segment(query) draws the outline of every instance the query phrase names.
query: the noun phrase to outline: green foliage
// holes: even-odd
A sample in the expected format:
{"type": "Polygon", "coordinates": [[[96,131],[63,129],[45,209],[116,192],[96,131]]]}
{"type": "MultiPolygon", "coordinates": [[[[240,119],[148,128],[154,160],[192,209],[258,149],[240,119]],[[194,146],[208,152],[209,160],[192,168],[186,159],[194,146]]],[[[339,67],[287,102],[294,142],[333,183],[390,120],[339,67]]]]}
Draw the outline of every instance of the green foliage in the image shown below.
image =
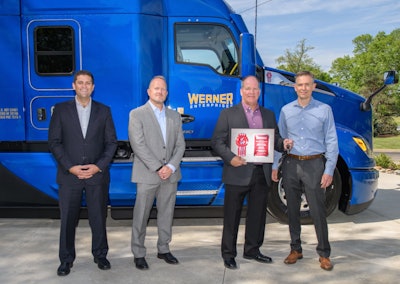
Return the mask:
{"type": "Polygon", "coordinates": [[[373,119],[374,131],[374,136],[391,135],[398,135],[400,134],[398,130],[397,129],[397,125],[393,117],[389,116],[380,115],[379,113],[376,113],[373,119]]]}
{"type": "Polygon", "coordinates": [[[364,34],[357,37],[353,40],[354,49],[353,51],[354,57],[347,56],[334,60],[330,72],[333,82],[339,83],[340,85],[353,91],[359,93],[367,81],[372,77],[379,76],[380,80],[378,82],[382,82],[382,74],[388,70],[400,70],[400,58],[398,55],[398,48],[400,45],[400,29],[395,29],[389,34],[385,34],[385,32],[380,32],[374,37],[368,34],[364,34]]]}
{"type": "Polygon", "coordinates": [[[380,154],[379,154],[375,157],[375,161],[376,165],[382,167],[382,168],[391,169],[395,170],[400,169],[400,165],[398,165],[395,163],[393,161],[390,157],[383,153],[380,154]]]}
{"type": "MultiPolygon", "coordinates": [[[[400,58],[399,54],[400,38],[400,29],[395,29],[389,35],[384,32],[380,32],[374,37],[368,34],[364,34],[357,37],[353,40],[354,48],[352,57],[348,56],[334,60],[330,72],[333,82],[339,83],[339,85],[360,94],[365,97],[369,96],[383,85],[383,75],[385,71],[392,70],[400,71],[400,58]]],[[[381,93],[374,97],[373,101],[374,135],[394,135],[398,134],[396,122],[391,117],[400,115],[400,89],[399,85],[389,86],[381,93]]]]}
{"type": "MultiPolygon", "coordinates": [[[[400,58],[399,54],[400,40],[400,29],[395,29],[389,34],[382,32],[377,33],[375,37],[369,34],[364,34],[356,37],[353,41],[354,48],[352,56],[347,55],[341,58],[337,58],[333,62],[329,73],[324,72],[307,53],[315,48],[306,45],[306,39],[302,39],[297,45],[295,50],[286,49],[285,54],[277,58],[276,62],[280,65],[276,68],[289,71],[295,73],[299,71],[306,70],[313,72],[316,78],[327,82],[336,83],[341,86],[359,94],[367,98],[383,85],[383,75],[385,71],[392,70],[400,71],[400,58]]],[[[400,84],[387,86],[385,90],[374,97],[372,102],[373,108],[373,113],[374,135],[398,135],[396,128],[399,123],[393,120],[393,116],[400,116],[400,84]]]]}
{"type": "Polygon", "coordinates": [[[295,73],[306,70],[310,71],[314,74],[317,79],[329,82],[331,79],[330,75],[322,70],[320,66],[316,64],[312,58],[308,54],[308,52],[315,48],[311,46],[306,46],[306,39],[302,39],[297,45],[294,51],[287,49],[285,51],[285,55],[279,57],[275,60],[278,64],[277,68],[283,70],[295,73]]]}

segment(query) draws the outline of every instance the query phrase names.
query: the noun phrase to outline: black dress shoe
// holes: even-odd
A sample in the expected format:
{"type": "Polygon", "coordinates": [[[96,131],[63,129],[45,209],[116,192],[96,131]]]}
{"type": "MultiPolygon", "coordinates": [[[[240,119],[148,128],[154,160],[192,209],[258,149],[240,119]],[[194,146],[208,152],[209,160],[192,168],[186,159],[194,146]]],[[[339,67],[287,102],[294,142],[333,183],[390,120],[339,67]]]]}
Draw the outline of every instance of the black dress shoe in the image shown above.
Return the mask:
{"type": "Polygon", "coordinates": [[[228,259],[224,259],[224,266],[229,269],[237,269],[237,265],[235,260],[234,258],[230,258],[228,259]]]}
{"type": "Polygon", "coordinates": [[[253,256],[245,255],[242,256],[246,259],[252,259],[262,263],[271,263],[272,261],[273,260],[269,257],[264,255],[259,252],[255,255],[253,256]]]}
{"type": "Polygon", "coordinates": [[[67,262],[62,262],[58,268],[57,273],[58,276],[65,276],[69,274],[70,273],[70,269],[73,265],[73,263],[67,262]]]}
{"type": "Polygon", "coordinates": [[[107,270],[111,268],[111,265],[109,261],[104,257],[102,258],[94,258],[94,262],[98,264],[98,268],[102,270],[107,270]]]}
{"type": "Polygon", "coordinates": [[[179,262],[177,258],[173,256],[170,252],[166,253],[163,254],[159,253],[158,252],[157,256],[159,259],[163,259],[166,263],[171,264],[178,264],[179,262]]]}
{"type": "Polygon", "coordinates": [[[144,257],[140,257],[142,258],[134,258],[134,262],[137,269],[144,270],[150,269],[149,268],[149,267],[144,257]]]}

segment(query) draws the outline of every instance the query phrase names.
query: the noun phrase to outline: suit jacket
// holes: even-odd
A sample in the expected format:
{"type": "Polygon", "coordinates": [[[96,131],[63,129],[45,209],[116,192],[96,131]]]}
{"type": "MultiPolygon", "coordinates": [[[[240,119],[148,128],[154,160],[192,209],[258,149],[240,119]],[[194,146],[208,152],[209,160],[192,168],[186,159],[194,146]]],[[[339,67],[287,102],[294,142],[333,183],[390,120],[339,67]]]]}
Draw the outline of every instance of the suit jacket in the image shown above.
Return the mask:
{"type": "Polygon", "coordinates": [[[48,137],[49,147],[58,164],[57,179],[57,183],[62,184],[76,184],[80,183],[97,184],[109,182],[109,165],[113,158],[117,147],[117,141],[115,129],[110,108],[98,102],[92,100],[91,110],[86,137],[84,139],[80,125],[75,99],[55,105],[50,123],[48,137]],[[101,172],[95,174],[92,178],[82,181],[68,171],[73,165],[94,164],[100,168],[101,172]]]}
{"type": "MultiPolygon", "coordinates": [[[[223,159],[224,163],[222,181],[226,184],[246,186],[250,183],[254,165],[250,163],[244,166],[236,167],[231,166],[230,161],[236,156],[231,150],[231,128],[250,128],[241,102],[239,104],[227,109],[222,110],[215,128],[211,143],[214,151],[223,159]]],[[[280,152],[283,152],[283,139],[280,135],[275,116],[273,112],[265,108],[260,106],[263,124],[263,128],[268,128],[275,129],[274,149],[280,152]]],[[[265,177],[268,185],[271,185],[271,174],[272,164],[266,162],[263,166],[265,177]]]]}
{"type": "Polygon", "coordinates": [[[128,132],[130,143],[134,153],[134,160],[132,172],[132,182],[151,184],[157,184],[162,181],[155,170],[168,163],[174,166],[176,170],[169,179],[170,182],[178,182],[181,178],[180,164],[185,150],[185,143],[182,130],[182,124],[180,114],[170,109],[165,108],[166,122],[166,132],[167,142],[165,146],[160,126],[149,102],[148,101],[146,104],[130,112],[128,132]]]}

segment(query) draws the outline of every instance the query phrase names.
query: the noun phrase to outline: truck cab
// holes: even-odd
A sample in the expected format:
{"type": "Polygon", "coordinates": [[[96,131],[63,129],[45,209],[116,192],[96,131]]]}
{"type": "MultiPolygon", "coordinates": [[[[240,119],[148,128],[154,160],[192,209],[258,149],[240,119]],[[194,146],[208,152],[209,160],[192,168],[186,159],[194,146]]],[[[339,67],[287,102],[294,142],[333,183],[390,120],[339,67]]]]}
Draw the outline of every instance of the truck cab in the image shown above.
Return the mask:
{"type": "MultiPolygon", "coordinates": [[[[41,0],[0,1],[0,30],[5,38],[0,43],[0,53],[4,59],[0,69],[0,128],[0,176],[3,181],[0,185],[0,215],[10,217],[21,216],[42,217],[57,216],[58,186],[55,182],[56,164],[48,150],[47,133],[53,107],[56,103],[73,98],[72,79],[76,70],[87,69],[94,74],[96,82],[93,98],[111,107],[116,128],[119,146],[111,166],[110,203],[111,216],[115,218],[130,218],[134,204],[136,187],[130,182],[133,154],[128,139],[128,111],[145,103],[148,99],[146,91],[148,83],[154,75],[163,75],[167,80],[169,94],[165,105],[181,114],[187,148],[182,163],[183,179],[179,182],[175,217],[200,216],[222,216],[224,185],[221,181],[223,161],[211,150],[210,141],[220,111],[240,102],[240,86],[242,76],[256,75],[261,81],[260,104],[274,111],[278,119],[281,106],[296,98],[293,88],[294,74],[265,66],[254,45],[253,37],[248,31],[240,15],[236,14],[223,0],[114,0],[98,2],[87,0],[41,0]]],[[[333,184],[328,193],[328,211],[332,212],[336,207],[348,214],[357,213],[368,207],[376,195],[378,175],[372,156],[372,124],[371,111],[360,110],[359,106],[363,98],[349,91],[317,80],[316,98],[331,105],[335,117],[340,146],[340,155],[333,184]]],[[[282,186],[278,182],[270,196],[269,213],[285,223],[285,204],[282,186]]],[[[304,221],[310,220],[308,209],[304,207],[304,221]]]]}

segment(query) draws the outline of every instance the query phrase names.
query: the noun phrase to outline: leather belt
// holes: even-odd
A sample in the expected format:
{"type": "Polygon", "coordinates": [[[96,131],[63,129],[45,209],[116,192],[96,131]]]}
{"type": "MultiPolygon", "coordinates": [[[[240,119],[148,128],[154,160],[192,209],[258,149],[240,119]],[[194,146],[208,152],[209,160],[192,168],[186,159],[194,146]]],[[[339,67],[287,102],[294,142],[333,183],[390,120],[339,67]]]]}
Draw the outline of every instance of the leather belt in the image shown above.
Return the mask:
{"type": "Polygon", "coordinates": [[[288,156],[298,160],[304,161],[305,160],[310,160],[319,158],[323,157],[323,154],[309,155],[301,156],[292,154],[288,154],[288,156]]]}

